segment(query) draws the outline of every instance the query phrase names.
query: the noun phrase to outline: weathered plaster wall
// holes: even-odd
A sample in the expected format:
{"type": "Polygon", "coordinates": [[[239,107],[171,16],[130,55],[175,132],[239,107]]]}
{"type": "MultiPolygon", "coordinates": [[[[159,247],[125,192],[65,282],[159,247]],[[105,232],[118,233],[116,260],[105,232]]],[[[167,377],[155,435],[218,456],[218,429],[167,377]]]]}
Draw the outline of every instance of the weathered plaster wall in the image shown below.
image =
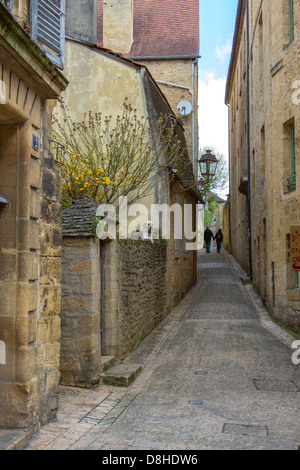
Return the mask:
{"type": "Polygon", "coordinates": [[[63,95],[64,100],[71,112],[72,118],[81,120],[83,115],[90,110],[93,112],[100,112],[105,116],[111,116],[115,117],[120,114],[125,98],[137,111],[138,116],[146,116],[146,107],[144,93],[142,85],[141,75],[135,67],[131,66],[107,56],[94,48],[93,49],[73,41],[66,40],[66,65],[64,73],[70,82],[69,87],[63,95]]]}

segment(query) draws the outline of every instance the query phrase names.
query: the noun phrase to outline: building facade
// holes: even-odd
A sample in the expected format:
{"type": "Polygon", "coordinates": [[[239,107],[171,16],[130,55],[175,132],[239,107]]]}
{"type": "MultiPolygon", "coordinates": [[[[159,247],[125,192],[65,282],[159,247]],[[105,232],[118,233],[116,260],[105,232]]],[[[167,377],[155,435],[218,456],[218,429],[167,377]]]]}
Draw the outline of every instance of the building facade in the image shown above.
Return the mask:
{"type": "MultiPolygon", "coordinates": [[[[62,72],[49,57],[53,55],[61,65],[61,51],[53,52],[48,41],[48,56],[42,47],[43,17],[37,9],[41,2],[30,2],[23,1],[0,1],[0,163],[1,167],[0,186],[0,289],[1,297],[0,320],[0,429],[12,428],[35,429],[41,424],[56,416],[59,376],[58,372],[60,327],[61,219],[59,167],[51,154],[50,133],[52,109],[62,90],[66,88],[67,82],[62,72]],[[40,45],[31,37],[31,33],[38,27],[40,45]]],[[[53,15],[58,21],[58,29],[62,28],[61,17],[58,13],[53,15]]]]}
{"type": "Polygon", "coordinates": [[[254,0],[244,1],[240,0],[238,9],[233,49],[226,90],[226,102],[230,107],[230,140],[231,144],[230,171],[231,186],[229,207],[227,208],[230,230],[231,251],[253,280],[253,284],[276,320],[298,332],[300,328],[300,307],[299,274],[292,269],[291,236],[291,227],[300,225],[299,203],[300,199],[299,162],[297,157],[300,151],[300,136],[299,132],[300,112],[300,65],[299,61],[300,43],[300,0],[254,0]]]}
{"type": "MultiPolygon", "coordinates": [[[[72,214],[76,207],[81,207],[80,201],[63,212],[64,251],[62,313],[63,320],[61,365],[63,383],[71,385],[78,383],[87,385],[101,379],[101,373],[94,368],[102,365],[96,358],[100,356],[113,356],[117,361],[124,359],[157,324],[164,317],[173,309],[197,280],[196,271],[197,263],[195,250],[187,251],[185,239],[175,240],[173,216],[170,233],[170,239],[159,248],[148,241],[142,241],[137,245],[141,248],[134,254],[134,244],[124,243],[122,250],[118,242],[101,244],[97,241],[91,228],[96,216],[96,208],[89,222],[90,235],[82,241],[81,228],[76,226],[75,221],[80,220],[80,216],[72,214]],[[84,281],[87,273],[83,271],[74,272],[69,263],[77,249],[77,244],[87,244],[81,251],[87,250],[86,256],[90,257],[89,247],[91,242],[96,254],[92,256],[102,260],[95,263],[96,268],[101,266],[101,272],[93,275],[98,284],[90,294],[84,293],[74,285],[75,275],[80,286],[84,281]],[[83,305],[95,305],[95,310],[87,312],[95,319],[95,330],[87,335],[84,342],[76,340],[81,328],[74,328],[74,316],[80,320],[87,310],[83,305]],[[81,345],[90,350],[90,341],[94,341],[97,335],[97,346],[92,349],[98,353],[91,362],[90,372],[74,358],[87,357],[87,352],[80,349],[81,345]],[[153,250],[153,274],[158,272],[160,283],[150,275],[149,262],[153,250]],[[74,329],[72,334],[64,327],[69,323],[74,329]],[[147,309],[144,304],[144,288],[147,293],[147,309]],[[69,212],[72,219],[71,225],[67,223],[69,212]],[[158,263],[160,251],[164,255],[158,263]],[[126,277],[120,267],[125,267],[126,277]],[[90,295],[94,301],[85,300],[90,295]],[[125,279],[128,281],[124,288],[123,283],[125,279]],[[156,302],[155,310],[151,307],[156,302]],[[74,287],[78,294],[74,295],[74,287]],[[126,291],[129,284],[130,292],[126,291]],[[73,246],[75,251],[71,252],[73,246]]],[[[104,116],[112,115],[113,120],[122,113],[122,105],[126,97],[138,116],[145,116],[150,122],[157,123],[162,115],[169,119],[174,116],[173,110],[153,77],[145,66],[121,55],[73,36],[66,39],[66,62],[65,73],[69,80],[69,85],[63,97],[75,123],[81,120],[85,112],[100,113],[104,116]],[[87,93],[82,93],[83,82],[87,93]]],[[[184,204],[192,206],[193,230],[196,234],[196,207],[201,196],[195,189],[183,186],[183,181],[191,182],[194,178],[192,165],[188,154],[185,150],[181,169],[177,167],[174,173],[164,168],[157,176],[154,186],[147,196],[139,199],[138,203],[146,205],[148,212],[147,221],[151,216],[151,204],[174,206],[175,202],[181,206],[182,214],[182,222],[186,216],[184,204]]],[[[185,137],[183,127],[179,123],[173,128],[185,148],[185,137]]],[[[58,107],[57,116],[59,121],[64,122],[58,107]]]]}
{"type": "Polygon", "coordinates": [[[88,4],[79,0],[67,0],[67,34],[71,37],[79,35],[82,39],[94,42],[103,47],[126,56],[145,65],[156,80],[174,110],[182,117],[190,159],[196,168],[198,157],[198,120],[197,116],[198,90],[199,27],[199,0],[164,0],[111,0],[107,1],[99,0],[93,0],[88,4]],[[81,19],[89,17],[87,21],[81,19]]]}

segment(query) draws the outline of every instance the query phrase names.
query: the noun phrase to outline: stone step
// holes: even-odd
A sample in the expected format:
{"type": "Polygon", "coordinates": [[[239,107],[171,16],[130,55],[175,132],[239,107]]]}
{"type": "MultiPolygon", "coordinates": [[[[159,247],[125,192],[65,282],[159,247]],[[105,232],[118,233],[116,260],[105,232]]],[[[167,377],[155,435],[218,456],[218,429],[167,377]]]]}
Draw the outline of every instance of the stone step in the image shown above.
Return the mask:
{"type": "Polygon", "coordinates": [[[120,364],[107,370],[103,374],[103,384],[120,387],[128,387],[136,378],[140,373],[142,369],[142,365],[138,364],[120,364]]]}
{"type": "Polygon", "coordinates": [[[105,371],[113,366],[115,361],[115,357],[113,356],[102,356],[101,358],[102,366],[102,370],[105,371]]]}

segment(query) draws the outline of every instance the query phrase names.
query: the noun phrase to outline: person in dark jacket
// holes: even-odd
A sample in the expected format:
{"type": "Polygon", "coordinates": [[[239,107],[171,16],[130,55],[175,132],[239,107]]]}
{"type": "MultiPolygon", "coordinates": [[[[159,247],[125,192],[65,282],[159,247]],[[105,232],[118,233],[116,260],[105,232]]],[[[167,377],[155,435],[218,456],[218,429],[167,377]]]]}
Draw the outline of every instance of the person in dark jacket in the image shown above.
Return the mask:
{"type": "Polygon", "coordinates": [[[212,238],[214,241],[214,237],[212,231],[207,227],[204,233],[204,238],[206,245],[206,252],[209,253],[210,253],[211,247],[211,242],[212,238]]]}
{"type": "Polygon", "coordinates": [[[221,229],[219,229],[215,237],[215,239],[217,243],[217,249],[218,253],[220,253],[222,248],[223,240],[223,234],[221,229]]]}

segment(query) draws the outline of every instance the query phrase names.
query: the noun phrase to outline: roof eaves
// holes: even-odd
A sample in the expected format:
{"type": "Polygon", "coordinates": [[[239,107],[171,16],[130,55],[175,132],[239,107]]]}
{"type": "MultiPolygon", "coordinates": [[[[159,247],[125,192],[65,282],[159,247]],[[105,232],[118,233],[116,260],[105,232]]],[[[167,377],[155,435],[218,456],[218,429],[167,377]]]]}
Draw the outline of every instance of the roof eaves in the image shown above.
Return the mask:
{"type": "Polygon", "coordinates": [[[237,11],[237,15],[236,20],[234,36],[232,49],[231,58],[228,71],[226,87],[225,100],[226,105],[229,101],[229,97],[230,87],[234,69],[234,67],[236,60],[236,55],[240,37],[240,30],[242,17],[244,12],[245,12],[246,2],[245,0],[239,0],[237,11]]]}
{"type": "Polygon", "coordinates": [[[171,56],[132,56],[128,55],[129,58],[133,60],[179,60],[177,59],[185,60],[189,60],[187,59],[194,60],[199,59],[202,57],[199,55],[191,55],[183,56],[185,55],[171,56]]]}
{"type": "Polygon", "coordinates": [[[67,35],[66,38],[68,40],[79,43],[105,55],[110,57],[113,59],[126,63],[135,67],[136,68],[141,68],[145,66],[141,64],[140,64],[132,59],[121,54],[115,52],[100,45],[71,35],[67,35]]]}

